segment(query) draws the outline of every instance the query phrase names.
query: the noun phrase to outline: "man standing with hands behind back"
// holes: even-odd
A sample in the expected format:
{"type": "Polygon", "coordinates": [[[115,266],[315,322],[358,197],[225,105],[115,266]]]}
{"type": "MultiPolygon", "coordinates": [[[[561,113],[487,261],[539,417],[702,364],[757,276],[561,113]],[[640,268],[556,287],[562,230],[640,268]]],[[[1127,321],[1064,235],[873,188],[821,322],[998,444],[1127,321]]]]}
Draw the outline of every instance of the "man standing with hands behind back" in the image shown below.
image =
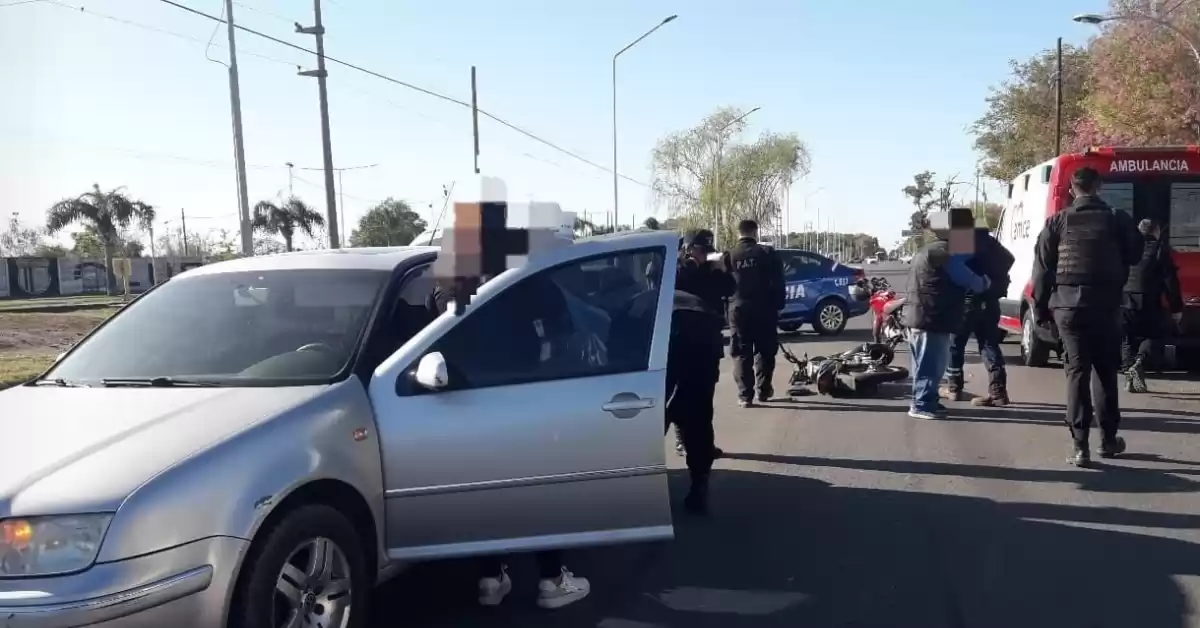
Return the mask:
{"type": "Polygon", "coordinates": [[[785,303],[786,295],[782,262],[774,251],[757,243],[758,225],[756,221],[747,219],[738,223],[739,241],[732,249],[724,254],[725,264],[733,276],[736,285],[729,309],[729,323],[731,331],[730,353],[735,362],[735,374],[739,391],[739,405],[746,408],[753,404],[756,386],[758,401],[767,401],[774,395],[772,382],[778,345],[778,316],[785,303]]]}
{"type": "Polygon", "coordinates": [[[1035,319],[1039,325],[1055,324],[1065,352],[1065,371],[1067,382],[1067,422],[1073,439],[1073,450],[1067,462],[1081,467],[1090,464],[1089,433],[1094,414],[1100,425],[1103,437],[1097,452],[1103,457],[1113,457],[1125,451],[1125,441],[1117,435],[1119,427],[1118,373],[1121,365],[1121,310],[1123,289],[1131,267],[1141,259],[1143,245],[1129,215],[1113,209],[1098,196],[1101,185],[1098,171],[1084,166],[1073,174],[1071,187],[1075,200],[1071,206],[1049,218],[1037,239],[1032,280],[1035,319]],[[1097,384],[1097,399],[1092,398],[1093,376],[1097,384]]]}

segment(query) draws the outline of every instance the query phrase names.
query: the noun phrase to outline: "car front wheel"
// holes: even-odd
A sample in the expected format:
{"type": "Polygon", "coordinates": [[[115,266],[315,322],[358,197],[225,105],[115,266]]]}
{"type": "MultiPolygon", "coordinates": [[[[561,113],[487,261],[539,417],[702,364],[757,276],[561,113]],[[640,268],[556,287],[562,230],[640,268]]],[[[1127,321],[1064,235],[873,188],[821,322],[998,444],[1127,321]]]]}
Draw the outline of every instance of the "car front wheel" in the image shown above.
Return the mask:
{"type": "Polygon", "coordinates": [[[290,628],[294,627],[351,628],[365,626],[370,592],[373,583],[369,577],[362,545],[353,524],[337,510],[322,504],[304,505],[289,513],[256,540],[239,578],[229,622],[231,628],[290,628]]]}
{"type": "Polygon", "coordinates": [[[821,335],[835,335],[840,333],[846,326],[848,319],[848,313],[846,307],[836,299],[827,299],[818,303],[813,320],[813,329],[821,335]]]}
{"type": "Polygon", "coordinates": [[[1035,322],[1033,317],[1032,310],[1027,310],[1022,323],[1021,354],[1023,364],[1030,367],[1041,367],[1046,365],[1049,359],[1049,355],[1052,348],[1050,344],[1042,340],[1038,336],[1035,322]]]}

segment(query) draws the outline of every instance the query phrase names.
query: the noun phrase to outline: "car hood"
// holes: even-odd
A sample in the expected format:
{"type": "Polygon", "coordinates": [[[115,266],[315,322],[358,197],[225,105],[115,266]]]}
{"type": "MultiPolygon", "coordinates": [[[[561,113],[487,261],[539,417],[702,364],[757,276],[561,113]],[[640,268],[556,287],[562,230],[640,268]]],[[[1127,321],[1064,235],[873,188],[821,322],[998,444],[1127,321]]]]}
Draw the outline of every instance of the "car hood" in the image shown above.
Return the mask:
{"type": "Polygon", "coordinates": [[[10,515],[27,516],[115,511],[122,501],[139,486],[170,467],[250,427],[319,395],[325,386],[271,388],[61,388],[19,386],[0,393],[0,434],[4,435],[0,450],[0,518],[10,515]]]}

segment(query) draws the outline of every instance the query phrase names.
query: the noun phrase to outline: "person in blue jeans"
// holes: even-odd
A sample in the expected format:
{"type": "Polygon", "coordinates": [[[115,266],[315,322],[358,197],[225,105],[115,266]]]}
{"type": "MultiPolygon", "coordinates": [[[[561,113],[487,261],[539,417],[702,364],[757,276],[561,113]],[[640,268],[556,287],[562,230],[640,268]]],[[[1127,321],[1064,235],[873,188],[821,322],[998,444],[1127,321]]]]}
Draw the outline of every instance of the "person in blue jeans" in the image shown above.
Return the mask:
{"type": "Polygon", "coordinates": [[[952,338],[962,325],[966,292],[982,293],[990,286],[988,279],[975,274],[966,264],[972,254],[952,254],[948,239],[941,237],[922,249],[912,260],[909,281],[909,291],[902,315],[902,322],[909,330],[909,343],[912,357],[911,374],[913,386],[909,417],[923,419],[937,419],[946,417],[946,409],[939,400],[939,386],[949,364],[952,338]]]}

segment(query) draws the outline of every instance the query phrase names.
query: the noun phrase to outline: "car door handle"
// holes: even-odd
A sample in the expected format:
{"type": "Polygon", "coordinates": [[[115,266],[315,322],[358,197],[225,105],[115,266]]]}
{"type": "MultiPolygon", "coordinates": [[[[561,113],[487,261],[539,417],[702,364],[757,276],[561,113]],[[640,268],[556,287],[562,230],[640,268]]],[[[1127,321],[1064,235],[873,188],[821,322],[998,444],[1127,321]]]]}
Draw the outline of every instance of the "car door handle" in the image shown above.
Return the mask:
{"type": "Polygon", "coordinates": [[[606,403],[601,406],[602,410],[611,413],[618,418],[632,418],[644,410],[655,407],[656,403],[655,398],[641,398],[632,393],[621,393],[614,396],[612,400],[606,403]]]}

